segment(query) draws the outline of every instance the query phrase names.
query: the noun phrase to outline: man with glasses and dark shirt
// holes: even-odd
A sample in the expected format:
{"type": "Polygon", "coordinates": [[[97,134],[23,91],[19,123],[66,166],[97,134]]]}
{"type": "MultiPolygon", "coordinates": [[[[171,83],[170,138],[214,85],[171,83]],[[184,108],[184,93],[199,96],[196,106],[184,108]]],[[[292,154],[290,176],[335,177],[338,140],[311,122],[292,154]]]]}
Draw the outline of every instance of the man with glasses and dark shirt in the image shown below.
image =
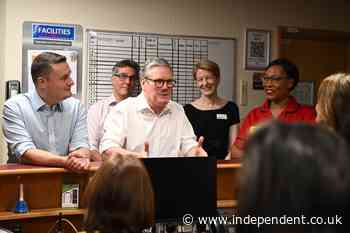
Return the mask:
{"type": "Polygon", "coordinates": [[[101,100],[97,102],[89,108],[87,119],[88,123],[88,130],[90,147],[93,160],[97,161],[101,160],[101,156],[99,152],[99,148],[101,139],[103,135],[103,125],[107,115],[110,111],[116,104],[130,96],[136,82],[138,81],[140,68],[138,64],[134,61],[130,60],[121,60],[114,65],[112,71],[112,84],[113,88],[111,96],[101,100]]]}
{"type": "Polygon", "coordinates": [[[136,97],[129,98],[123,101],[113,108],[107,117],[104,126],[104,134],[101,143],[100,151],[106,156],[129,154],[139,157],[165,157],[188,156],[208,156],[202,147],[203,137],[197,141],[192,127],[184,112],[183,107],[175,102],[171,101],[171,95],[175,82],[172,69],[167,61],[161,58],[154,58],[146,63],[142,72],[140,82],[142,89],[142,93],[136,97]]]}

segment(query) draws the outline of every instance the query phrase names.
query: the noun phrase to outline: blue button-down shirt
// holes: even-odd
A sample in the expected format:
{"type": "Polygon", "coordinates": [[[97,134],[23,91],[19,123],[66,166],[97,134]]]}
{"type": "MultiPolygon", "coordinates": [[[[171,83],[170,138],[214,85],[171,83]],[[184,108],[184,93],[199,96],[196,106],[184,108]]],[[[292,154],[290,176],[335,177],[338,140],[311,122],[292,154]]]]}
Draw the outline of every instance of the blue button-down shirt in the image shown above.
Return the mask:
{"type": "Polygon", "coordinates": [[[59,155],[65,156],[71,151],[81,148],[89,148],[88,143],[88,139],[86,115],[86,110],[80,102],[76,98],[71,97],[51,107],[44,102],[34,89],[33,91],[13,97],[4,103],[3,116],[4,121],[3,128],[5,138],[9,146],[9,161],[16,161],[20,157],[29,149],[41,149],[59,155]]]}

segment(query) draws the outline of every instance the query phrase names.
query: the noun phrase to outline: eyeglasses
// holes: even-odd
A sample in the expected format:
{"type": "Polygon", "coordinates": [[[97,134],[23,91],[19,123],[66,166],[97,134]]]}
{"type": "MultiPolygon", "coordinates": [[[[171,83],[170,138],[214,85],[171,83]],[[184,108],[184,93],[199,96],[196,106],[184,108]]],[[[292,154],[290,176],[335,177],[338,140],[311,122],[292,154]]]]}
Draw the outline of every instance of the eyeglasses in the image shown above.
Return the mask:
{"type": "Polygon", "coordinates": [[[176,83],[177,82],[173,79],[166,80],[160,79],[155,80],[145,77],[146,80],[151,81],[154,83],[155,87],[159,88],[163,87],[165,83],[168,88],[174,87],[176,83]]]}
{"type": "Polygon", "coordinates": [[[124,73],[120,73],[117,72],[113,73],[113,76],[115,76],[119,78],[124,81],[126,81],[128,78],[130,81],[138,79],[137,78],[137,77],[136,75],[128,76],[128,74],[124,73]]]}
{"type": "Polygon", "coordinates": [[[264,76],[263,78],[262,76],[262,81],[265,82],[271,81],[273,83],[277,83],[284,79],[290,79],[287,77],[280,77],[276,76],[278,77],[272,77],[274,76],[270,77],[264,76]]]}

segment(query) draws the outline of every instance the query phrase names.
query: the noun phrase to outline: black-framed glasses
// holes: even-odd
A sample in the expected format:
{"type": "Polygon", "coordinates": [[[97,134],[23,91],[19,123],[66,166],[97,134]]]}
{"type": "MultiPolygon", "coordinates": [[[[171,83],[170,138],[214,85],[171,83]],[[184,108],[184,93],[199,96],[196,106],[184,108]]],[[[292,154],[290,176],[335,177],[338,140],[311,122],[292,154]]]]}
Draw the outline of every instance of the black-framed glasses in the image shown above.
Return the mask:
{"type": "Polygon", "coordinates": [[[284,79],[288,79],[288,77],[281,77],[277,76],[273,77],[275,76],[267,77],[269,76],[264,76],[263,78],[262,76],[262,80],[263,82],[267,82],[269,81],[273,83],[277,83],[284,79]]]}
{"type": "Polygon", "coordinates": [[[116,72],[112,74],[114,75],[112,76],[115,76],[119,78],[124,81],[128,79],[131,81],[134,80],[138,79],[136,75],[129,76],[129,75],[125,73],[120,73],[116,72]]]}
{"type": "Polygon", "coordinates": [[[146,80],[153,82],[156,87],[159,88],[163,87],[166,82],[167,87],[170,88],[175,86],[176,82],[174,79],[165,80],[163,79],[159,79],[155,80],[145,77],[146,80]]]}

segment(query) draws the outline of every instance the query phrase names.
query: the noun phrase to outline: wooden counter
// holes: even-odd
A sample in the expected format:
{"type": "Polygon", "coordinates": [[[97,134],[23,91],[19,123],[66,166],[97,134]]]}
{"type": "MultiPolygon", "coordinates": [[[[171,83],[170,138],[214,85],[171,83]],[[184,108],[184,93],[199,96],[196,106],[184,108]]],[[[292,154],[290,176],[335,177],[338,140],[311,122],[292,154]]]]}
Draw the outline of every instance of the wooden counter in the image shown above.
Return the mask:
{"type": "MultiPolygon", "coordinates": [[[[0,226],[12,230],[16,222],[20,222],[23,228],[23,232],[29,232],[47,233],[49,229],[53,226],[57,219],[60,212],[64,218],[67,218],[80,228],[82,222],[84,210],[83,205],[76,209],[65,209],[61,208],[62,184],[69,183],[79,184],[80,189],[79,198],[81,203],[83,193],[90,177],[95,169],[96,163],[92,167],[92,171],[85,174],[76,174],[62,168],[36,166],[15,164],[1,165],[0,168],[0,226]],[[13,213],[14,206],[18,199],[19,185],[21,183],[23,184],[24,194],[24,198],[28,205],[30,212],[22,214],[13,213]]],[[[67,227],[67,233],[72,232],[67,227]]]]}
{"type": "MultiPolygon", "coordinates": [[[[12,230],[16,222],[21,222],[24,232],[46,233],[55,222],[59,214],[62,213],[63,217],[70,220],[80,229],[83,218],[84,210],[82,203],[84,191],[88,183],[89,178],[98,168],[101,164],[96,162],[91,164],[90,172],[82,174],[73,173],[63,168],[48,167],[14,164],[0,165],[0,227],[4,227],[12,230]],[[69,183],[79,184],[79,200],[80,206],[76,209],[61,208],[62,184],[69,183]],[[18,191],[19,183],[23,183],[24,189],[24,198],[29,206],[30,212],[23,214],[12,213],[12,211],[18,198],[18,191]]],[[[238,172],[241,166],[240,161],[219,161],[217,165],[217,204],[218,208],[231,208],[235,207],[238,182],[238,172]]],[[[66,233],[73,232],[66,229],[66,233]]]]}
{"type": "Polygon", "coordinates": [[[233,160],[231,161],[218,161],[217,166],[217,208],[232,208],[236,207],[237,203],[236,202],[238,190],[239,182],[239,173],[241,166],[240,160],[233,160]]]}

